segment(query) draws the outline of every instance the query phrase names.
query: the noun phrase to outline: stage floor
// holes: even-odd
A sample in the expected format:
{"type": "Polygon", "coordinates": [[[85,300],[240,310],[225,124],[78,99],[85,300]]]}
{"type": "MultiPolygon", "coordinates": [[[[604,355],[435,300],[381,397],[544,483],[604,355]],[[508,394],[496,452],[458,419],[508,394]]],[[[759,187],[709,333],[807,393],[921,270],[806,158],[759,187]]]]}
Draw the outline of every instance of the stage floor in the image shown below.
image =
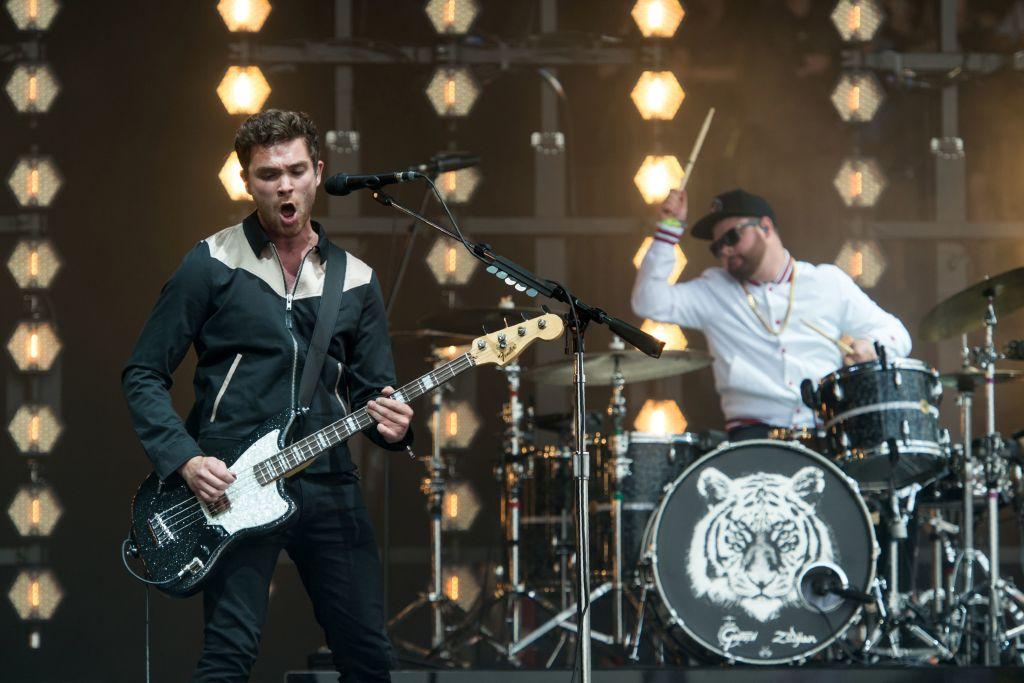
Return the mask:
{"type": "MultiPolygon", "coordinates": [[[[661,668],[624,668],[593,670],[593,683],[1016,683],[1024,680],[1024,668],[1010,667],[906,667],[902,668],[882,667],[833,668],[787,667],[722,667],[661,668]]],[[[393,683],[565,683],[570,683],[574,678],[571,670],[467,670],[451,671],[402,670],[392,672],[393,683]]],[[[285,679],[286,683],[335,683],[337,675],[329,672],[289,672],[285,679]]]]}

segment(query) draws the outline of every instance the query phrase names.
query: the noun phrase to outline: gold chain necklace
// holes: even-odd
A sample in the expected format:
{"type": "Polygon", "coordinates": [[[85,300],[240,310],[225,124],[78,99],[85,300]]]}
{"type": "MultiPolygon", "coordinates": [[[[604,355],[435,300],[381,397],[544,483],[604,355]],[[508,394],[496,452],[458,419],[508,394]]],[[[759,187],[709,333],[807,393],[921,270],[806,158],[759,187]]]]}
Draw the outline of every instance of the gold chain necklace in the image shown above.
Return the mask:
{"type": "Polygon", "coordinates": [[[790,279],[790,290],[788,298],[788,302],[785,316],[778,330],[775,330],[768,320],[763,317],[754,298],[747,288],[746,283],[741,281],[741,286],[745,294],[748,305],[758,320],[767,332],[775,336],[779,336],[784,332],[788,325],[792,311],[794,297],[796,274],[796,263],[793,259],[793,267],[790,279]]]}

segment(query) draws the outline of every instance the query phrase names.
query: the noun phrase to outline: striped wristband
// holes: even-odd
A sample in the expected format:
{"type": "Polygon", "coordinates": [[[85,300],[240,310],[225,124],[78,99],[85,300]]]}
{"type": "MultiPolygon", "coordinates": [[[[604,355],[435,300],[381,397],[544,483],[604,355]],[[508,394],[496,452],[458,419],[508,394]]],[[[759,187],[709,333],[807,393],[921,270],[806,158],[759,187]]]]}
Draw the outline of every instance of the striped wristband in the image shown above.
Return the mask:
{"type": "Polygon", "coordinates": [[[654,239],[674,246],[678,243],[685,230],[685,224],[675,219],[665,219],[657,223],[657,231],[655,232],[654,239]]]}

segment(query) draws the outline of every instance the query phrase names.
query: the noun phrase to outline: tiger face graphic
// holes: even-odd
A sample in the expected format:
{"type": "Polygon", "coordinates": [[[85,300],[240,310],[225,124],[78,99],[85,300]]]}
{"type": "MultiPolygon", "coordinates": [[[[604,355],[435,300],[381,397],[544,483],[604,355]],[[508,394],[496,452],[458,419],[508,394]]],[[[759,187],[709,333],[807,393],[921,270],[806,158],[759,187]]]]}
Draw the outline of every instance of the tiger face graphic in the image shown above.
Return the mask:
{"type": "Polygon", "coordinates": [[[708,503],[708,512],[695,527],[688,558],[688,571],[695,597],[704,597],[723,607],[738,606],[755,619],[766,622],[777,617],[782,608],[799,602],[798,575],[807,563],[834,560],[833,540],[829,527],[816,516],[815,506],[824,489],[824,476],[820,469],[808,465],[790,477],[773,473],[759,472],[733,480],[714,467],[704,470],[699,477],[696,490],[708,503]]]}

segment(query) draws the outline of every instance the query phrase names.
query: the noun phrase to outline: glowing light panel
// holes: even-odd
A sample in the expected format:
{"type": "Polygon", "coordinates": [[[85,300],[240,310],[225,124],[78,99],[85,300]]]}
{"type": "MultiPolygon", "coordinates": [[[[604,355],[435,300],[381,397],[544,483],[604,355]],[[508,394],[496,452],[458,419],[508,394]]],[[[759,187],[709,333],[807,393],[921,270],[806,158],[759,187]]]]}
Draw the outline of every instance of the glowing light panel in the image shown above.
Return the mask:
{"type": "Polygon", "coordinates": [[[685,91],[671,71],[644,71],[631,92],[631,98],[644,120],[670,120],[674,118],[685,98],[685,91]]]}
{"type": "Polygon", "coordinates": [[[687,422],[677,403],[673,400],[662,400],[648,399],[644,404],[634,423],[635,429],[641,432],[664,435],[685,432],[687,426],[687,422]]]}
{"type": "Polygon", "coordinates": [[[12,276],[20,289],[45,289],[50,286],[62,266],[62,262],[52,242],[47,239],[39,240],[26,238],[19,240],[7,262],[7,267],[12,276]]]}
{"type": "Polygon", "coordinates": [[[634,177],[634,183],[647,204],[653,204],[663,202],[670,191],[680,185],[684,175],[683,170],[677,158],[672,155],[661,156],[649,155],[644,160],[634,177]]]}
{"type": "Polygon", "coordinates": [[[251,115],[260,111],[271,92],[271,88],[259,67],[255,66],[231,66],[225,73],[216,91],[226,110],[230,114],[242,114],[251,115]]]}
{"type": "Polygon", "coordinates": [[[471,73],[466,68],[441,68],[436,71],[426,89],[426,94],[437,114],[443,117],[463,117],[468,115],[479,95],[480,90],[471,73]]]}

